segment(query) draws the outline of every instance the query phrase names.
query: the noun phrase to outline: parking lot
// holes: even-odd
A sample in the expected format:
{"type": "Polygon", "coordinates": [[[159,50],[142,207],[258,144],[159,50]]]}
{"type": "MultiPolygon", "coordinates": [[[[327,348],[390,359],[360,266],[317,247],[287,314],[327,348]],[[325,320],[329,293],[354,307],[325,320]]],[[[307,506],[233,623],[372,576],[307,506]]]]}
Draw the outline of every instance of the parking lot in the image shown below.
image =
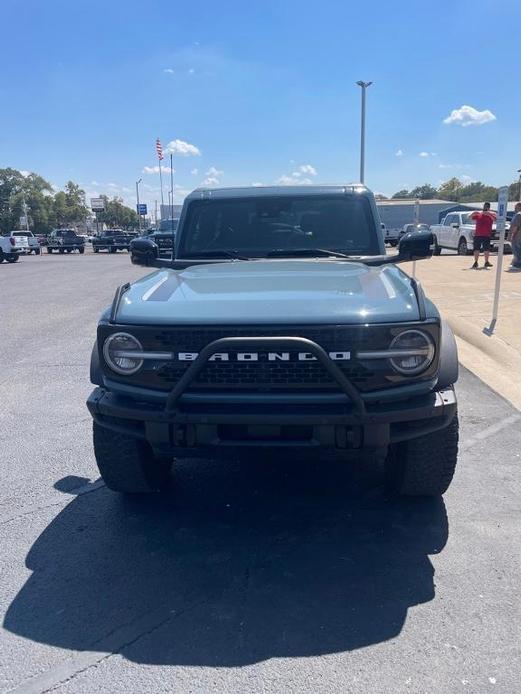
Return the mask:
{"type": "Polygon", "coordinates": [[[520,550],[521,512],[520,445],[521,414],[465,369],[458,385],[462,434],[459,469],[444,500],[394,500],[386,498],[373,475],[336,463],[305,463],[298,460],[224,463],[207,460],[177,462],[170,493],[146,500],[122,500],[99,481],[91,444],[91,420],[84,403],[90,390],[88,366],[99,313],[112,299],[116,286],[148,272],[131,264],[127,253],[94,255],[32,256],[0,268],[1,333],[0,422],[1,449],[0,570],[2,692],[24,692],[247,692],[505,692],[518,692],[521,675],[520,550]]]}

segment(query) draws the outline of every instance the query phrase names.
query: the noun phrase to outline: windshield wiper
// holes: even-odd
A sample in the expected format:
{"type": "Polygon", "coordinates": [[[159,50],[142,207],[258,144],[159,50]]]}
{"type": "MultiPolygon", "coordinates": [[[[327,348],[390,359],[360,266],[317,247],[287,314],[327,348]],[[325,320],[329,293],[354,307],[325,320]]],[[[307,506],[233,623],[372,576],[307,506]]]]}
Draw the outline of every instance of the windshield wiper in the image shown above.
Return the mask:
{"type": "Polygon", "coordinates": [[[213,249],[207,250],[196,251],[189,253],[184,254],[184,258],[208,258],[212,257],[219,258],[219,257],[228,258],[246,261],[251,260],[251,258],[244,256],[240,255],[239,251],[234,249],[213,249]]]}
{"type": "Polygon", "coordinates": [[[275,249],[266,253],[267,257],[302,256],[306,255],[320,257],[333,257],[350,259],[354,257],[337,251],[318,248],[299,248],[295,249],[275,249]]]}

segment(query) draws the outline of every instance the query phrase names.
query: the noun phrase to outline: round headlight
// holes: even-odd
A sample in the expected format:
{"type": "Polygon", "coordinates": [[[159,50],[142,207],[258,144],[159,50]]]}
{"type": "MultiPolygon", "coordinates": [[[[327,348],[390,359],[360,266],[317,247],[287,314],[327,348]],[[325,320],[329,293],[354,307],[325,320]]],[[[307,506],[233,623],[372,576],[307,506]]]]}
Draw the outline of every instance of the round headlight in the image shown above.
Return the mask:
{"type": "Polygon", "coordinates": [[[119,332],[108,337],[105,341],[103,347],[103,355],[108,366],[117,373],[123,375],[131,375],[137,372],[143,364],[143,360],[138,357],[133,355],[133,352],[142,352],[142,347],[139,341],[133,336],[127,333],[119,332]]]}
{"type": "Polygon", "coordinates": [[[434,358],[435,351],[432,339],[428,334],[418,330],[406,330],[393,339],[390,346],[390,351],[393,353],[390,359],[393,368],[400,373],[406,375],[416,375],[426,370],[431,364],[434,358]]]}

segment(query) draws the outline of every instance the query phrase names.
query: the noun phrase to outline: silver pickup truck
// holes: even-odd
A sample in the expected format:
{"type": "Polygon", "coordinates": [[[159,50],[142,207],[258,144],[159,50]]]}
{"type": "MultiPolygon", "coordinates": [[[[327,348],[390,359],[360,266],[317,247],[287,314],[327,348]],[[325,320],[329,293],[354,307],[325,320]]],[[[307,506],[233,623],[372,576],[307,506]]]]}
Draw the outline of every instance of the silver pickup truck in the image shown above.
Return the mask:
{"type": "Polygon", "coordinates": [[[399,263],[431,256],[432,234],[426,230],[404,235],[398,254],[386,255],[373,194],[362,185],[248,188],[199,190],[186,197],[175,238],[175,258],[160,258],[158,245],[146,237],[132,241],[132,262],[157,269],[151,274],[117,289],[112,305],[101,315],[91,362],[91,379],[95,387],[87,403],[93,419],[94,452],[101,475],[111,489],[127,493],[156,491],[168,482],[174,457],[250,459],[252,455],[334,457],[386,464],[388,485],[398,494],[439,495],[448,488],[457,462],[458,422],[454,385],[459,374],[454,335],[417,281],[398,268],[399,263]]]}

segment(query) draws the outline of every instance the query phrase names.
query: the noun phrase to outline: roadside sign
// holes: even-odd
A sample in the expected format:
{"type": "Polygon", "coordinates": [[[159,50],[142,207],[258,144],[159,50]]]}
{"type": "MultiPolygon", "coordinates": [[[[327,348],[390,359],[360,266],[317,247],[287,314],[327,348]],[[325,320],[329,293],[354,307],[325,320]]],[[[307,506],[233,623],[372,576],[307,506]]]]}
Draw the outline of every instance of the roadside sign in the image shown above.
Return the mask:
{"type": "Polygon", "coordinates": [[[498,313],[500,290],[502,268],[504,252],[505,230],[505,226],[508,203],[509,186],[504,186],[498,189],[498,208],[496,220],[496,228],[499,242],[497,259],[496,276],[492,320],[490,326],[483,331],[487,334],[491,334],[494,330],[497,321],[498,313]]]}
{"type": "Polygon", "coordinates": [[[147,204],[141,203],[136,206],[137,208],[137,213],[140,215],[147,215],[147,204]]]}
{"type": "Polygon", "coordinates": [[[20,228],[27,228],[28,226],[28,221],[26,216],[20,216],[19,220],[20,228]]]}
{"type": "Polygon", "coordinates": [[[93,211],[100,210],[104,210],[105,206],[104,203],[104,199],[100,197],[96,197],[98,198],[91,198],[90,203],[91,201],[91,208],[93,211]]]}

